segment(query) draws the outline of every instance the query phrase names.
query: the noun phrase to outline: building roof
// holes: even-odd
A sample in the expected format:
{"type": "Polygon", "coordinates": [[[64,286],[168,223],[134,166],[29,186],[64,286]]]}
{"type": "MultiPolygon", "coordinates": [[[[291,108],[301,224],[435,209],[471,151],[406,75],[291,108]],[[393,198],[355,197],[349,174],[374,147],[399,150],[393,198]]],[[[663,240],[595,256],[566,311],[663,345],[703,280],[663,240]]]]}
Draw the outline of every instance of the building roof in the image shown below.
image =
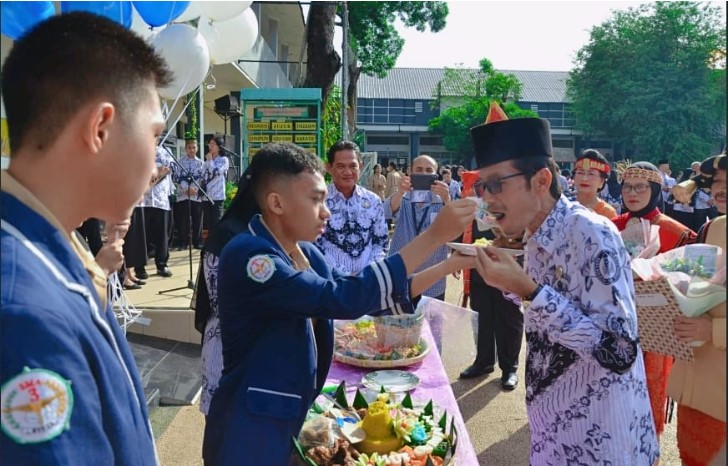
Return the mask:
{"type": "MultiPolygon", "coordinates": [[[[362,75],[359,80],[357,90],[357,98],[398,99],[429,100],[436,96],[438,83],[443,80],[445,73],[445,68],[393,68],[385,78],[380,78],[362,75]]],[[[519,100],[523,102],[568,102],[566,95],[566,81],[569,73],[565,71],[535,71],[513,70],[497,70],[503,73],[512,73],[518,78],[522,85],[522,95],[519,100]]],[[[461,71],[474,75],[478,73],[478,69],[465,69],[461,71]]],[[[451,96],[455,93],[446,92],[451,96]]]]}

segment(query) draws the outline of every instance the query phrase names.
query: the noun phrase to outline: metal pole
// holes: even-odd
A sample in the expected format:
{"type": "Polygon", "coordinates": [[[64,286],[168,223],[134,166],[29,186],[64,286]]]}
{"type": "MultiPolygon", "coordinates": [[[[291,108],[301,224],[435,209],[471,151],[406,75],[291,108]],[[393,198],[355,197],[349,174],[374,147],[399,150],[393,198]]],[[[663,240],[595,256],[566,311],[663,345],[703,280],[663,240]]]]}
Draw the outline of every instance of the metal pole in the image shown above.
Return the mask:
{"type": "Polygon", "coordinates": [[[348,140],[347,111],[348,68],[348,48],[349,44],[348,37],[349,28],[348,23],[348,9],[347,2],[343,0],[342,5],[342,62],[341,109],[341,136],[343,140],[348,140]]]}

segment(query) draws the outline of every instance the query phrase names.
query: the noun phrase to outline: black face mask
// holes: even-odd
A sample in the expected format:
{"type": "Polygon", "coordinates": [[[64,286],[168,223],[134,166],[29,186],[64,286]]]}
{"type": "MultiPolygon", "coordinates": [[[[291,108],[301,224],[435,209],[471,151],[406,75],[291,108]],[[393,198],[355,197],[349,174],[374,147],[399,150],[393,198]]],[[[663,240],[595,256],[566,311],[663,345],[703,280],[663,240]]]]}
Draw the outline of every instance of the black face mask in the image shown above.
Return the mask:
{"type": "Polygon", "coordinates": [[[640,210],[635,212],[631,210],[632,215],[636,217],[643,217],[649,213],[656,208],[662,199],[662,194],[661,186],[658,184],[653,182],[649,182],[651,193],[650,201],[648,202],[647,206],[640,210]]]}

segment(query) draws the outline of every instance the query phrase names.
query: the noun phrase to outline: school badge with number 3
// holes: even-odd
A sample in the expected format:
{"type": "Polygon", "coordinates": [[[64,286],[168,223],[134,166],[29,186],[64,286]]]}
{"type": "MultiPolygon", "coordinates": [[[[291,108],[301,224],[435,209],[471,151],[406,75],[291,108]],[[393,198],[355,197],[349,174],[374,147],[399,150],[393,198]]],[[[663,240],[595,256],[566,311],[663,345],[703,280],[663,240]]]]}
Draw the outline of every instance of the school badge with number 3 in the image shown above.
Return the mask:
{"type": "Polygon", "coordinates": [[[259,283],[264,283],[271,278],[275,271],[275,265],[272,258],[266,255],[256,255],[249,260],[246,268],[249,278],[259,283]]]}
{"type": "Polygon", "coordinates": [[[26,366],[21,373],[14,377],[2,386],[0,399],[1,417],[0,424],[4,433],[18,443],[25,444],[38,443],[48,441],[56,437],[69,428],[69,422],[73,406],[73,393],[70,386],[70,382],[54,372],[43,369],[30,369],[26,366]]]}

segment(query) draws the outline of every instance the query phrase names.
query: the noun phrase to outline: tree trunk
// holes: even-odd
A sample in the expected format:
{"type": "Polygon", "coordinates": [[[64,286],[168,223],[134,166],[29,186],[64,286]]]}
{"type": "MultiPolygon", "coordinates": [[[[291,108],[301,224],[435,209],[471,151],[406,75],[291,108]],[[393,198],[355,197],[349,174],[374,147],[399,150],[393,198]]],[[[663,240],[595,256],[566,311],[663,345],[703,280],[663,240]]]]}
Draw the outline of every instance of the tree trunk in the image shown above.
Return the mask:
{"type": "Polygon", "coordinates": [[[322,88],[322,108],[324,108],[337,72],[341,67],[341,58],[334,48],[333,43],[335,19],[337,8],[337,2],[311,2],[308,14],[306,39],[307,45],[307,58],[306,77],[303,84],[304,88],[322,88]]]}
{"type": "Polygon", "coordinates": [[[358,65],[358,61],[356,52],[349,48],[348,58],[349,57],[348,69],[349,73],[347,89],[347,122],[350,138],[352,141],[356,130],[357,100],[357,86],[361,71],[361,69],[358,65]]]}

